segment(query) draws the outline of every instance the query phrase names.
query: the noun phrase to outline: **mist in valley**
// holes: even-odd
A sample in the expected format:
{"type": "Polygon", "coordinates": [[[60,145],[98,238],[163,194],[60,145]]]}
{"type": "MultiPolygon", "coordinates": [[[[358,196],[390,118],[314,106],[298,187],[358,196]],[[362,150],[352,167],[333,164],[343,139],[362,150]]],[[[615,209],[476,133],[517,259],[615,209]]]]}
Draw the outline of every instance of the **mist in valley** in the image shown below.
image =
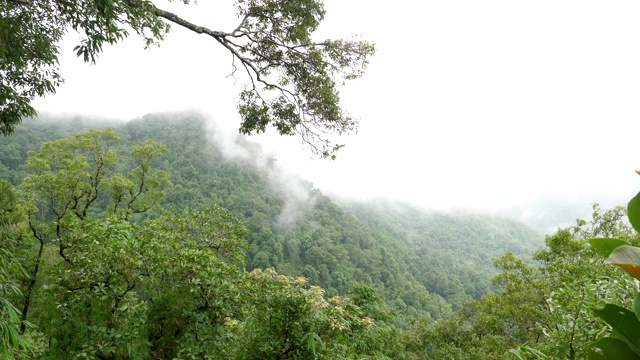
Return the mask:
{"type": "MultiPolygon", "coordinates": [[[[588,217],[594,202],[606,207],[624,204],[638,191],[640,178],[632,171],[640,164],[635,146],[639,111],[633,104],[640,94],[633,84],[640,81],[640,54],[635,48],[624,45],[636,42],[633,34],[640,32],[630,15],[634,10],[618,11],[611,7],[571,2],[561,4],[541,3],[538,8],[503,7],[496,2],[482,6],[468,2],[464,7],[474,11],[460,13],[452,4],[421,4],[422,10],[400,14],[398,8],[387,9],[388,27],[381,27],[375,16],[359,16],[360,9],[355,4],[325,0],[327,14],[317,33],[318,38],[360,34],[376,43],[378,51],[369,64],[365,76],[340,88],[341,105],[359,120],[358,134],[331,137],[337,143],[345,145],[335,162],[314,158],[297,137],[277,136],[272,128],[251,138],[285,171],[310,181],[325,194],[350,199],[390,199],[432,210],[462,209],[507,216],[548,232],[573,223],[573,219],[588,217]],[[405,66],[404,54],[418,43],[429,56],[421,57],[424,63],[405,66]],[[392,38],[384,28],[407,28],[405,37],[392,38]],[[602,19],[595,27],[592,18],[602,19]]],[[[233,147],[240,123],[237,111],[237,95],[245,80],[240,72],[228,77],[232,68],[229,58],[209,41],[176,27],[159,48],[143,49],[137,39],[126,39],[121,45],[106,47],[95,66],[88,66],[72,52],[77,34],[69,34],[61,44],[61,70],[67,80],[57,93],[35,101],[42,114],[71,114],[76,112],[116,119],[129,119],[157,111],[197,111],[213,121],[218,139],[230,157],[247,158],[254,153],[233,147]]],[[[200,19],[206,13],[215,14],[215,20],[222,28],[234,26],[236,18],[222,16],[233,9],[231,1],[176,8],[200,19]]],[[[257,166],[266,159],[254,158],[257,166]]]]}
{"type": "MultiPolygon", "coordinates": [[[[291,227],[299,218],[301,212],[313,206],[315,197],[312,190],[316,190],[340,203],[348,204],[356,202],[375,206],[380,203],[391,204],[398,203],[398,209],[408,206],[429,213],[437,212],[446,213],[473,213],[503,217],[518,221],[546,234],[551,234],[559,228],[574,226],[577,219],[590,219],[593,204],[598,204],[604,209],[625,204],[634,194],[634,188],[630,185],[628,190],[608,193],[550,194],[512,202],[489,201],[485,204],[474,202],[465,207],[456,196],[456,189],[447,188],[442,191],[453,195],[450,203],[440,197],[438,201],[429,201],[430,190],[426,189],[420,192],[406,194],[406,189],[401,196],[394,196],[403,185],[391,183],[384,189],[376,184],[372,186],[377,180],[356,182],[339,173],[333,174],[331,166],[339,163],[341,159],[332,162],[309,158],[308,161],[330,172],[318,181],[312,178],[303,178],[302,171],[291,164],[278,160],[282,148],[273,147],[273,141],[282,140],[271,137],[247,137],[238,133],[231,121],[221,121],[210,114],[206,114],[194,109],[182,112],[156,113],[177,119],[192,117],[205,119],[207,136],[227,161],[246,163],[267,175],[275,189],[283,194],[287,201],[275,227],[284,230],[291,227]],[[272,143],[265,148],[258,141],[265,138],[272,143]],[[357,187],[362,190],[354,193],[348,189],[357,187]]],[[[68,132],[77,129],[116,127],[146,116],[133,119],[107,118],[94,115],[43,113],[38,118],[28,121],[45,126],[53,125],[68,132]]],[[[383,174],[389,172],[380,166],[376,172],[383,174]]],[[[289,146],[300,146],[289,142],[289,146]]]]}

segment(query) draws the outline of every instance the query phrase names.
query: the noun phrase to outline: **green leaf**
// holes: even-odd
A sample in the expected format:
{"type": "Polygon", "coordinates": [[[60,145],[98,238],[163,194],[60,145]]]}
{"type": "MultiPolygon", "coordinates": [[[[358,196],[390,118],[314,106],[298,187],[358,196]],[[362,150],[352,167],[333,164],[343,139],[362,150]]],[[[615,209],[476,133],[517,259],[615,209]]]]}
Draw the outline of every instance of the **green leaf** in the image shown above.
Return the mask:
{"type": "Polygon", "coordinates": [[[507,352],[507,353],[512,355],[518,359],[520,360],[524,360],[525,359],[521,353],[522,352],[518,349],[509,349],[507,352]]]}
{"type": "Polygon", "coordinates": [[[608,258],[607,261],[613,264],[622,268],[638,279],[640,279],[640,248],[632,246],[627,245],[623,245],[616,248],[611,254],[608,258]]]}
{"type": "Polygon", "coordinates": [[[612,338],[602,338],[593,345],[594,348],[588,350],[588,360],[617,360],[640,359],[640,355],[636,354],[623,340],[612,338]],[[594,349],[600,350],[598,352],[594,349]]]}
{"type": "Polygon", "coordinates": [[[588,240],[592,246],[603,254],[607,257],[618,247],[623,245],[627,245],[627,243],[619,239],[607,238],[596,238],[588,240]]]}
{"type": "Polygon", "coordinates": [[[616,305],[610,304],[606,304],[603,309],[594,309],[593,312],[599,317],[609,324],[621,338],[634,347],[633,351],[639,351],[640,337],[640,321],[632,311],[616,305]]]}
{"type": "Polygon", "coordinates": [[[637,318],[640,320],[640,293],[638,293],[635,298],[633,304],[633,308],[637,318]]]}
{"type": "Polygon", "coordinates": [[[629,220],[631,224],[635,230],[640,232],[640,192],[628,203],[627,211],[629,220]]]}

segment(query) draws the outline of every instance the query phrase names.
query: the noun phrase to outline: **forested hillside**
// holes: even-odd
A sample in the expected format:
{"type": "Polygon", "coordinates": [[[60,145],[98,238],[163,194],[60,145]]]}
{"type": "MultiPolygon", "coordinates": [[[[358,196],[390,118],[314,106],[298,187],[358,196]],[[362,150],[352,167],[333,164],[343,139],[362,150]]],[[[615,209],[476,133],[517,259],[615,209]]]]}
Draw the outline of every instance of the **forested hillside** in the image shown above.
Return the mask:
{"type": "Polygon", "coordinates": [[[526,258],[530,256],[535,249],[541,247],[543,237],[522,224],[509,219],[464,212],[435,212],[421,210],[402,204],[380,201],[360,203],[352,202],[344,203],[345,208],[367,227],[379,241],[384,242],[384,238],[395,240],[393,248],[404,246],[410,251],[400,256],[398,260],[411,266],[410,271],[429,291],[437,293],[455,308],[460,308],[466,302],[473,298],[479,298],[491,290],[490,278],[495,272],[492,259],[500,256],[506,252],[512,252],[526,258]]]}
{"type": "MultiPolygon", "coordinates": [[[[216,143],[215,127],[208,125],[202,115],[192,114],[152,114],[116,127],[123,140],[120,145],[122,154],[134,144],[151,139],[166,145],[169,151],[155,164],[157,169],[165,171],[173,185],[167,189],[163,206],[182,211],[186,209],[202,210],[217,204],[228,209],[248,228],[246,269],[274,267],[279,273],[293,276],[304,275],[312,284],[321,285],[329,295],[348,294],[354,281],[373,285],[397,311],[399,317],[428,313],[435,317],[440,317],[489,291],[493,268],[490,260],[509,250],[522,255],[533,253],[534,245],[542,245],[542,235],[512,221],[473,214],[449,214],[429,213],[398,204],[394,205],[352,204],[343,208],[324,195],[309,182],[282,172],[275,160],[262,153],[260,146],[241,137],[226,145],[216,143]]],[[[25,177],[26,149],[37,149],[42,142],[65,136],[84,128],[109,125],[98,121],[77,118],[72,122],[54,122],[34,121],[26,123],[12,138],[3,139],[0,166],[9,181],[16,185],[25,177]]],[[[154,217],[154,209],[141,217],[154,217]]]]}
{"type": "Polygon", "coordinates": [[[351,2],[312,0],[241,0],[167,3],[151,0],[40,1],[0,0],[0,360],[389,360],[576,359],[599,360],[640,360],[640,192],[624,206],[615,206],[626,194],[622,171],[636,160],[633,80],[636,9],[611,8],[598,3],[530,2],[506,6],[482,2],[433,2],[368,6],[366,14],[351,2]],[[340,160],[341,136],[359,132],[360,116],[367,126],[355,155],[336,179],[358,192],[375,188],[382,194],[395,194],[425,207],[390,201],[340,198],[287,171],[246,136],[268,132],[297,138],[303,151],[325,160],[340,160]],[[229,115],[235,107],[234,134],[196,112],[152,113],[132,120],[37,114],[49,110],[121,116],[156,109],[178,109],[187,106],[229,115]],[[419,44],[430,51],[423,68],[398,67],[398,59],[419,44]],[[461,211],[430,211],[428,200],[445,207],[493,208],[493,215],[461,211]],[[164,50],[140,53],[130,46],[136,38],[147,48],[162,44],[164,50]],[[74,55],[100,68],[86,73],[72,59],[74,55]],[[390,37],[388,29],[400,29],[403,35],[390,37]]]}
{"type": "Polygon", "coordinates": [[[601,300],[628,305],[631,285],[586,244],[586,238],[616,236],[632,242],[638,237],[624,221],[624,209],[601,210],[596,205],[592,218],[547,237],[544,249],[541,235],[517,222],[473,213],[427,211],[388,201],[357,202],[331,199],[307,181],[288,174],[256,144],[242,137],[224,143],[214,127],[197,114],[153,114],[123,124],[79,118],[25,121],[12,136],[0,142],[0,214],[1,242],[0,291],[2,344],[24,358],[167,359],[179,358],[288,359],[326,358],[474,359],[501,355],[524,359],[546,354],[553,357],[583,358],[590,344],[611,331],[588,311],[601,300]]]}

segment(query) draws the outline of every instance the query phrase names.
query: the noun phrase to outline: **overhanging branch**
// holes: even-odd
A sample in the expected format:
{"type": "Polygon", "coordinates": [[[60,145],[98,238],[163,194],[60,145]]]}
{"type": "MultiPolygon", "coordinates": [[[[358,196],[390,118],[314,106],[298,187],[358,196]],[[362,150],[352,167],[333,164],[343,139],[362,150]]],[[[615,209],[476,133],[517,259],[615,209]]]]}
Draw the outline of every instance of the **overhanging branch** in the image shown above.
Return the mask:
{"type": "MultiPolygon", "coordinates": [[[[360,77],[367,64],[367,57],[374,52],[373,45],[362,41],[312,41],[310,35],[324,15],[321,6],[311,10],[302,7],[296,12],[280,10],[278,3],[270,3],[266,8],[249,6],[238,14],[241,18],[237,27],[230,32],[214,30],[187,20],[172,12],[158,8],[152,5],[149,11],[159,19],[182,27],[194,33],[208,35],[214,39],[232,54],[232,77],[240,66],[234,61],[238,60],[249,76],[249,81],[238,106],[242,119],[240,132],[246,134],[265,131],[266,124],[272,124],[281,135],[300,135],[303,143],[310,147],[314,153],[327,157],[341,146],[331,148],[329,141],[322,138],[324,134],[334,133],[341,134],[349,132],[357,127],[357,121],[350,117],[340,109],[338,92],[335,86],[347,80],[360,77]],[[280,93],[272,97],[265,94],[271,91],[280,93]]],[[[142,6],[138,0],[127,0],[131,6],[142,6]]]]}
{"type": "Polygon", "coordinates": [[[259,69],[248,59],[238,52],[236,48],[226,40],[226,37],[238,37],[230,33],[212,30],[203,26],[198,25],[188,21],[171,12],[160,9],[156,7],[154,11],[156,15],[196,33],[208,35],[212,37],[227,49],[247,67],[249,67],[255,74],[257,81],[265,83],[261,78],[259,69]]]}
{"type": "Polygon", "coordinates": [[[232,34],[227,33],[219,31],[215,31],[210,29],[190,22],[180,17],[175,14],[168,11],[163,10],[156,7],[154,11],[156,15],[165,19],[173,23],[177,24],[186,28],[194,32],[201,34],[205,34],[213,37],[218,40],[232,34]]]}

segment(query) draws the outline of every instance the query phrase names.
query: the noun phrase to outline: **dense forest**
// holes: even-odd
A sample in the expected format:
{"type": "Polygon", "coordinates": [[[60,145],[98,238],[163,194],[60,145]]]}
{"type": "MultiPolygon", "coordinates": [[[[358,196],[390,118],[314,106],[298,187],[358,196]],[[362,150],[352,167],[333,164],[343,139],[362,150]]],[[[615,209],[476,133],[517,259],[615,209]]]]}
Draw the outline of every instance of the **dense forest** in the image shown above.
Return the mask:
{"type": "Polygon", "coordinates": [[[636,244],[638,236],[625,220],[625,208],[602,209],[594,205],[592,218],[547,236],[513,220],[473,213],[428,211],[401,203],[333,200],[310,183],[280,169],[276,159],[263,153],[260,146],[239,135],[232,143],[217,143],[216,128],[195,112],[153,114],[124,123],[92,119],[43,117],[25,122],[0,143],[0,255],[1,353],[10,358],[171,359],[364,359],[585,358],[591,343],[610,335],[612,329],[591,310],[607,302],[629,306],[635,291],[634,283],[589,245],[587,239],[617,237],[636,244]]]}

